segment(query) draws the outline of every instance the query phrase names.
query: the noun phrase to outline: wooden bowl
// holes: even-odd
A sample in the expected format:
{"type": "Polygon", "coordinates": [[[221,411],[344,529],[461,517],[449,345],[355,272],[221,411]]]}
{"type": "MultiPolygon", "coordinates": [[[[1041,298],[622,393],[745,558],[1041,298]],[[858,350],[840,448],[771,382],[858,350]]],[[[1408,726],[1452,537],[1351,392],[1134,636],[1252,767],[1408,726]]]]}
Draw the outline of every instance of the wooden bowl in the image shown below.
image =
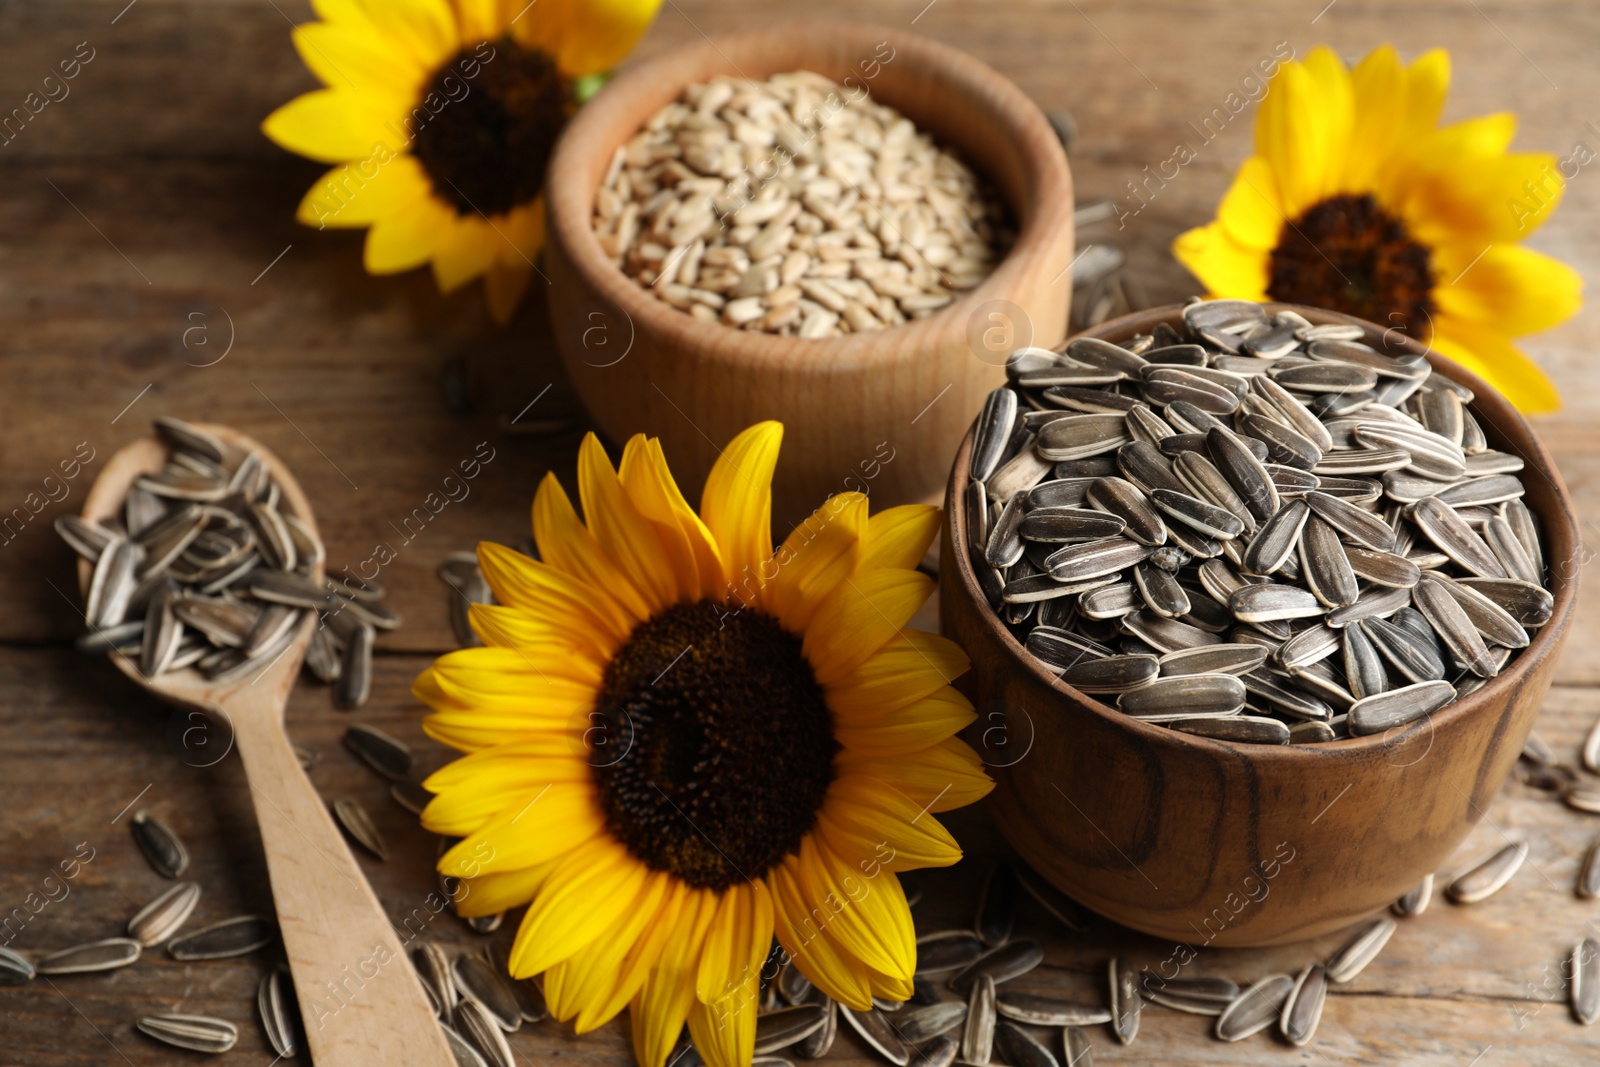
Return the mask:
{"type": "MultiPolygon", "coordinates": [[[[1059,681],[1028,654],[985,605],[969,561],[963,502],[969,468],[970,435],[958,454],[948,487],[939,597],[944,631],[969,651],[973,667],[966,683],[977,707],[976,741],[998,783],[990,801],[993,819],[1020,855],[1066,894],[1121,924],[1193,947],[1270,945],[1300,940],[1340,928],[1395,901],[1443,863],[1490,806],[1521,750],[1549,687],[1576,600],[1580,544],[1572,504],[1550,456],[1517,411],[1485,382],[1449,361],[1429,355],[1434,368],[1475,391],[1473,410],[1493,447],[1524,457],[1527,504],[1542,522],[1555,603],[1553,617],[1495,680],[1425,720],[1386,734],[1304,746],[1260,746],[1203,739],[1135,720],[1059,681]]],[[[1089,333],[1117,343],[1165,321],[1182,328],[1177,306],[1117,318],[1089,333]]],[[[1331,312],[1294,307],[1312,322],[1359,322],[1374,348],[1383,345],[1383,328],[1331,312]]],[[[1389,331],[1389,351],[1420,353],[1424,348],[1389,331]]]]}
{"type": "Polygon", "coordinates": [[[1011,326],[1013,342],[1053,345],[1064,335],[1070,292],[1073,194],[1067,159],[1047,119],[1026,95],[1002,75],[966,54],[901,30],[834,22],[779,24],[693,42],[627,70],[580,110],[560,142],[548,172],[546,274],[557,340],[568,373],[594,420],[615,440],[640,432],[658,435],[691,500],[726,441],[755,421],[778,418],[786,427],[785,453],[776,473],[774,515],[781,531],[840,490],[867,490],[884,505],[936,499],[952,456],[987,391],[1002,382],[1004,355],[984,348],[983,330],[1011,326]],[[982,285],[928,318],[876,332],[819,340],[780,337],[701,322],[657,299],[609,261],[591,229],[596,193],[616,150],[687,86],[727,74],[758,79],[798,69],[813,70],[894,107],[962,156],[994,184],[1019,228],[1015,246],[982,285]]]}

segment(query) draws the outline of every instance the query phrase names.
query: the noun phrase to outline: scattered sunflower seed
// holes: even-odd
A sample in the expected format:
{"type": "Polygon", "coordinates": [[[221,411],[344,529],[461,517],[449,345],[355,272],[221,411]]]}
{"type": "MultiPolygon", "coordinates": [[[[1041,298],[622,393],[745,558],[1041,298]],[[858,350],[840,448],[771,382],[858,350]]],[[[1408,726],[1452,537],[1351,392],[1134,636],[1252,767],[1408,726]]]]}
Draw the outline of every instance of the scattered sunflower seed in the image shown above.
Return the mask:
{"type": "Polygon", "coordinates": [[[501,974],[484,956],[474,953],[463,953],[456,956],[451,966],[451,975],[454,986],[461,999],[474,1002],[505,1032],[515,1032],[522,1025],[522,1016],[517,997],[511,986],[509,978],[501,974]]]}
{"type": "Polygon", "coordinates": [[[289,974],[281,969],[274,969],[263,978],[258,988],[257,1004],[259,1013],[270,1044],[280,1058],[296,1057],[298,1045],[298,1016],[289,974]]]}
{"type": "Polygon", "coordinates": [[[1343,983],[1352,980],[1373,960],[1386,944],[1397,928],[1397,924],[1389,917],[1380,917],[1364,928],[1330,956],[1326,964],[1326,977],[1330,983],[1343,983]]]}
{"type": "Polygon", "coordinates": [[[200,898],[202,888],[195,882],[178,882],[144,907],[128,921],[128,935],[144,947],[151,947],[169,940],[191,915],[200,898]]]}
{"type": "Polygon", "coordinates": [[[1230,1042],[1245,1039],[1268,1028],[1279,1021],[1286,1003],[1295,985],[1295,979],[1285,974],[1276,974],[1258,980],[1238,995],[1217,1018],[1215,1033],[1219,1039],[1230,1042]]]}
{"type": "Polygon", "coordinates": [[[177,878],[186,870],[189,863],[189,854],[182,841],[168,825],[145,810],[135,812],[130,822],[130,829],[137,845],[155,870],[164,877],[177,878]]]}
{"type": "Polygon", "coordinates": [[[349,836],[379,860],[387,860],[387,845],[365,808],[351,798],[337,798],[332,806],[336,820],[349,836]]]}
{"type": "Polygon", "coordinates": [[[1574,949],[1569,962],[1570,972],[1569,1002],[1572,1013],[1576,1021],[1585,1026],[1593,1025],[1600,1016],[1600,943],[1592,938],[1585,938],[1574,949]]]}
{"type": "Polygon", "coordinates": [[[1431,872],[1413,889],[1396,901],[1392,908],[1395,914],[1405,917],[1412,917],[1422,914],[1427,908],[1432,900],[1435,877],[1431,872]]]}
{"type": "Polygon", "coordinates": [[[1110,1007],[1114,1032],[1123,1045],[1131,1044],[1138,1032],[1142,1005],[1138,973],[1128,961],[1120,957],[1114,957],[1109,964],[1110,1007]]]}
{"type": "Polygon", "coordinates": [[[1279,1021],[1282,1034],[1291,1044],[1300,1047],[1310,1044],[1321,1018],[1327,995],[1329,980],[1322,963],[1310,963],[1297,977],[1282,1010],[1279,1021]]]}
{"type": "Polygon", "coordinates": [[[168,953],[175,959],[184,961],[220,959],[241,956],[257,950],[271,943],[277,935],[276,923],[271,919],[261,916],[247,915],[216,923],[167,942],[168,953]]]}
{"type": "Polygon", "coordinates": [[[176,1047],[199,1052],[217,1054],[226,1052],[233,1048],[238,1038],[238,1031],[235,1025],[227,1021],[205,1016],[181,1014],[159,1014],[139,1019],[136,1025],[138,1030],[150,1037],[176,1047]]]}
{"type": "Polygon", "coordinates": [[[128,966],[140,958],[142,946],[134,939],[118,937],[83,944],[49,954],[36,961],[33,966],[36,973],[42,975],[54,975],[97,972],[128,966]]]}
{"type": "Polygon", "coordinates": [[[1447,894],[1455,903],[1466,904],[1481,901],[1499,890],[1514,876],[1526,859],[1529,851],[1529,842],[1523,841],[1506,845],[1453,880],[1447,888],[1447,894]]]}
{"type": "Polygon", "coordinates": [[[409,746],[376,727],[361,723],[356,723],[348,726],[342,738],[346,748],[377,772],[396,782],[404,780],[411,771],[413,759],[409,746]]]}
{"type": "Polygon", "coordinates": [[[995,984],[991,975],[981,975],[972,987],[966,1008],[965,1023],[961,1046],[962,1062],[982,1067],[991,1061],[997,1018],[995,984]]]}
{"type": "Polygon", "coordinates": [[[859,1012],[840,1004],[837,1010],[846,1020],[854,1031],[872,1048],[896,1067],[909,1067],[911,1052],[896,1035],[886,1016],[875,1008],[865,1012],[859,1012]]]}

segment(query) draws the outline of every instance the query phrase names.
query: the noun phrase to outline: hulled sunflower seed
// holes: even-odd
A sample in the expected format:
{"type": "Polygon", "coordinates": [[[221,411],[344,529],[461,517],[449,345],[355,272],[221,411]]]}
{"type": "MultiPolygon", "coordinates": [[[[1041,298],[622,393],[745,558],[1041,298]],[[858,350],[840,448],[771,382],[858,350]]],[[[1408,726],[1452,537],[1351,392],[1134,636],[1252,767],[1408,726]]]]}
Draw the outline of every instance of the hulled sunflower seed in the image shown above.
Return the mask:
{"type": "Polygon", "coordinates": [[[1240,993],[1217,1018],[1215,1033],[1220,1040],[1232,1042],[1245,1039],[1270,1027],[1280,1019],[1283,1008],[1295,985],[1295,980],[1287,974],[1275,974],[1260,979],[1240,993]]]}
{"type": "Polygon", "coordinates": [[[294,1058],[298,1048],[298,1019],[289,975],[281,969],[275,969],[264,977],[258,987],[257,1001],[259,1014],[270,1045],[280,1058],[294,1058]]]}
{"type": "Polygon", "coordinates": [[[56,975],[99,972],[128,966],[138,960],[142,951],[141,945],[133,939],[117,937],[105,939],[75,946],[49,954],[37,960],[32,967],[38,975],[56,975]]]}
{"type": "Polygon", "coordinates": [[[1455,903],[1466,904],[1481,901],[1496,892],[1511,880],[1526,859],[1529,851],[1528,841],[1521,841],[1504,846],[1454,879],[1447,888],[1447,894],[1455,903]]]}
{"type": "Polygon", "coordinates": [[[218,922],[168,942],[167,947],[169,953],[174,959],[187,961],[220,959],[246,955],[271,943],[276,937],[276,926],[273,920],[264,916],[246,915],[218,922]]]}
{"type": "Polygon", "coordinates": [[[128,921],[128,935],[144,947],[152,947],[172,937],[192,913],[201,895],[200,885],[192,882],[178,882],[144,907],[128,921]]]}
{"type": "Polygon", "coordinates": [[[868,1045],[896,1067],[908,1067],[912,1053],[896,1035],[886,1016],[875,1008],[865,1012],[857,1012],[841,1004],[837,1009],[851,1027],[868,1045]]]}
{"type": "Polygon", "coordinates": [[[148,812],[142,810],[135,813],[130,822],[130,829],[137,845],[155,870],[164,877],[176,878],[186,870],[189,862],[189,854],[182,841],[168,825],[148,812]]]}
{"type": "Polygon", "coordinates": [[[227,1021],[205,1016],[173,1013],[148,1016],[137,1020],[136,1028],[148,1036],[172,1046],[198,1052],[217,1054],[226,1052],[233,1048],[238,1038],[238,1031],[235,1025],[227,1021]]]}

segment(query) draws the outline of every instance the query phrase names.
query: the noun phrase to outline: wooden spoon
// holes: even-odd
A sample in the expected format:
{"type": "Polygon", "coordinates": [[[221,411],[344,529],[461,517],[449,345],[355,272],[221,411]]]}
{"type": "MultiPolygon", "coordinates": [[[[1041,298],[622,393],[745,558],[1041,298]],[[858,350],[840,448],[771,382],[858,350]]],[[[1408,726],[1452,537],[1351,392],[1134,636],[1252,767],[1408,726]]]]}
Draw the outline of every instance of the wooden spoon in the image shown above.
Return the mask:
{"type": "MultiPolygon", "coordinates": [[[[299,765],[284,728],[284,708],[318,619],[310,614],[285,652],[260,672],[228,684],[214,684],[191,668],[145,678],[135,659],[113,653],[115,665],[144,688],[172,703],[220,716],[230,723],[255,806],[283,943],[290,964],[309,1048],[317,1067],[350,1067],[391,1064],[451,1067],[455,1062],[423,989],[394,930],[321,799],[299,765]]],[[[82,518],[91,522],[119,515],[128,490],[139,475],[158,471],[168,458],[168,446],[153,435],[127,444],[106,463],[86,498],[82,518]]],[[[228,457],[234,463],[253,450],[259,454],[281,491],[281,508],[316,530],[313,514],[298,483],[280,460],[253,439],[228,427],[200,424],[237,454],[228,457]]],[[[86,591],[92,567],[80,559],[80,584],[86,591]]]]}

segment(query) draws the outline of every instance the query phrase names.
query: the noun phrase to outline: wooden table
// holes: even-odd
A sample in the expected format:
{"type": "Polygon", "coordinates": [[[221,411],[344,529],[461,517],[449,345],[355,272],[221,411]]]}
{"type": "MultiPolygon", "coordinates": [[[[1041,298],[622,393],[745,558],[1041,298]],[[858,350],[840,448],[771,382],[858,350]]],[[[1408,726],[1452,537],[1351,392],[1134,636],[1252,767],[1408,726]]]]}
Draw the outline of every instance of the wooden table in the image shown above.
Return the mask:
{"type": "MultiPolygon", "coordinates": [[[[115,933],[163,884],[132,848],[125,811],[134,803],[167,817],[190,842],[204,920],[272,908],[247,794],[232,758],[207,768],[176,739],[174,712],[138,694],[105,663],[77,656],[67,644],[78,628],[69,555],[48,526],[79,503],[101,460],[163,413],[226,422],[262,439],[297,470],[327,534],[332,568],[360,565],[381,541],[398,552],[382,575],[407,625],[382,639],[371,706],[351,717],[333,710],[326,691],[303,685],[290,709],[291,733],[322,755],[312,777],[327,796],[354,795],[373,811],[394,855],[366,869],[395,922],[425,907],[435,843],[338,744],[346,722],[372,722],[416,744],[428,769],[448,755],[422,737],[408,683],[432,655],[453,646],[436,565],[448,551],[525,535],[532,490],[548,468],[570,481],[577,436],[524,437],[505,426],[527,404],[541,418],[577,413],[553,352],[540,293],[505,331],[489,325],[477,289],[442,299],[424,273],[377,280],[360,272],[360,235],[297,227],[292,208],[321,168],[275,149],[256,130],[263,115],[312,83],[289,47],[289,24],[310,18],[306,0],[77,0],[37,6],[13,0],[0,8],[0,110],[9,111],[83,41],[94,53],[65,98],[44,108],[0,152],[0,511],[19,506],[80,446],[96,455],[60,500],[0,543],[0,739],[0,922],[26,915],[12,946],[33,954],[115,933]],[[470,491],[408,540],[398,526],[457,462],[487,440],[495,457],[470,491]],[[472,410],[446,406],[443,367],[458,357],[471,372],[472,410]],[[92,853],[69,883],[45,882],[61,861],[92,853]]],[[[871,18],[950,41],[1003,69],[1047,109],[1070,109],[1081,131],[1072,158],[1080,201],[1123,197],[1256,63],[1285,41],[1301,55],[1322,40],[1351,55],[1391,40],[1406,54],[1448,45],[1456,68],[1448,118],[1512,108],[1522,116],[1518,145],[1569,155],[1576,141],[1600,147],[1594,54],[1600,11],[1581,3],[1442,0],[1421,8],[1356,0],[1151,5],[1041,0],[810,0],[807,15],[871,18]]],[[[1150,1007],[1136,1044],[1120,1049],[1102,1027],[1093,1037],[1100,1062],[1571,1064],[1600,1043],[1568,1017],[1560,964],[1598,914],[1571,894],[1576,862],[1599,824],[1513,782],[1463,849],[1464,860],[1518,835],[1532,839],[1531,861],[1505,892],[1470,909],[1439,905],[1403,926],[1376,963],[1333,996],[1314,1047],[1298,1051],[1265,1036],[1228,1046],[1207,1038],[1208,1020],[1150,1007]]],[[[254,1018],[254,991],[268,959],[179,964],[158,951],[126,971],[0,989],[0,1062],[33,1065],[172,1063],[186,1058],[135,1033],[133,1019],[153,1011],[205,1012],[238,1021],[243,1037],[226,1062],[267,1065],[273,1057],[254,1018]]],[[[1251,140],[1248,112],[1227,126],[1135,217],[1081,237],[1120,245],[1155,302],[1180,298],[1194,287],[1165,251],[1177,231],[1206,219],[1251,140]]],[[[1566,392],[1567,410],[1540,421],[1591,534],[1600,515],[1600,313],[1590,311],[1528,345],[1566,392]]],[[[1104,924],[1074,936],[1030,914],[1050,953],[1028,984],[1098,999],[1111,953],[1153,963],[1172,948],[1104,924]]],[[[1600,591],[1588,593],[1539,730],[1569,760],[1596,712],[1600,591]]],[[[1600,278],[1600,165],[1573,179],[1555,221],[1531,243],[1600,278]]],[[[640,53],[791,12],[791,5],[751,0],[668,0],[640,53]]],[[[925,880],[918,924],[965,923],[992,839],[981,811],[950,819],[975,859],[925,880]]],[[[580,1040],[551,1021],[513,1035],[520,1062],[631,1063],[623,1028],[615,1024],[580,1040]]],[[[1203,951],[1195,969],[1245,979],[1298,967],[1338,939],[1272,951],[1203,951]]],[[[427,936],[466,946],[477,937],[447,913],[430,921],[427,936]]],[[[863,1046],[846,1037],[832,1056],[866,1062],[863,1046]]]]}

